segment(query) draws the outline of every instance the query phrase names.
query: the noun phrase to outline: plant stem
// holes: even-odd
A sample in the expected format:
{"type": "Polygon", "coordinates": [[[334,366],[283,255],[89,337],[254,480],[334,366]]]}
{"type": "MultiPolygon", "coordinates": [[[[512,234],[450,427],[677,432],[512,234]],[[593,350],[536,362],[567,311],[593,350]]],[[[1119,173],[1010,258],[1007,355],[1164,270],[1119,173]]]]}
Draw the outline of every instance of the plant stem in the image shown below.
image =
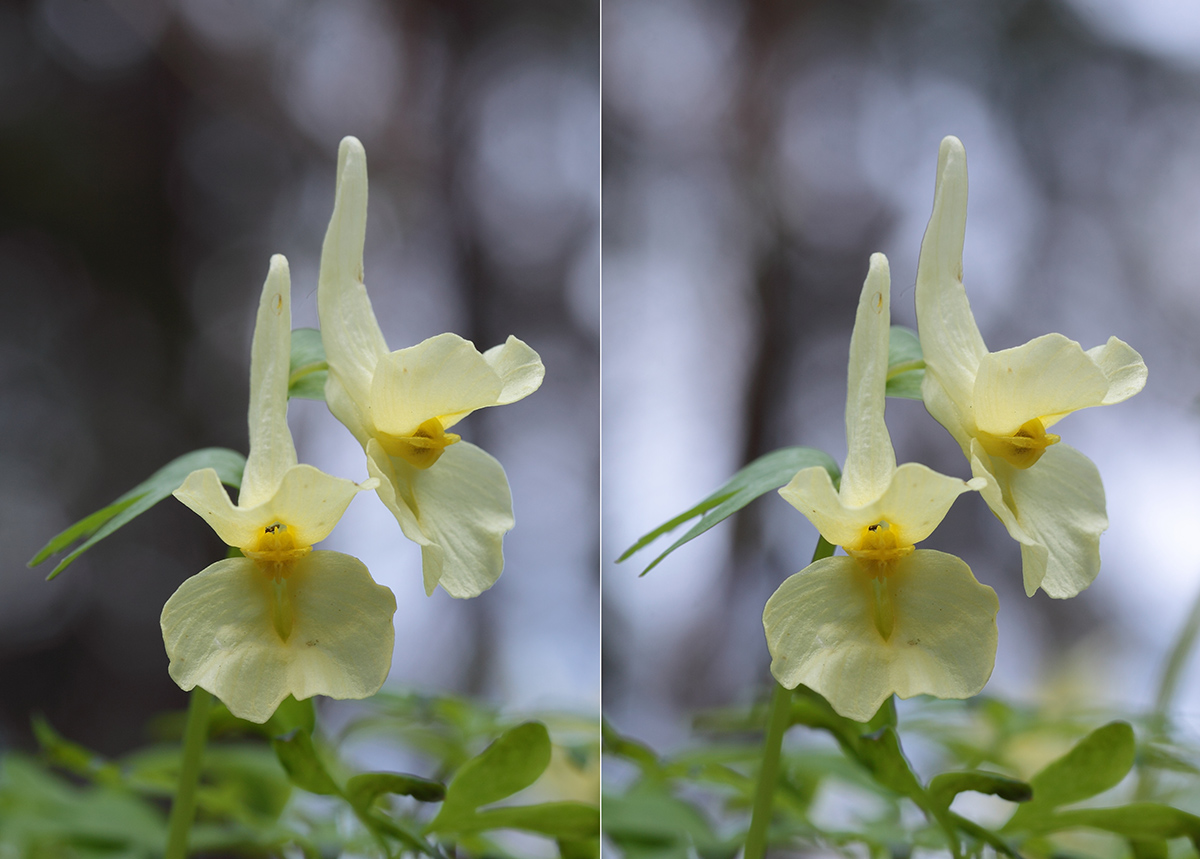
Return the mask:
{"type": "Polygon", "coordinates": [[[196,792],[203,753],[207,736],[208,722],[213,696],[199,687],[195,687],[191,693],[184,737],[184,743],[179,785],[171,809],[168,827],[168,839],[164,859],[186,859],[188,838],[194,817],[196,802],[196,792]]]}
{"type": "Polygon", "coordinates": [[[1200,593],[1198,593],[1187,620],[1171,652],[1160,681],[1156,704],[1156,715],[1159,721],[1165,723],[1175,696],[1181,675],[1194,648],[1200,629],[1200,593]]]}
{"type": "MultiPolygon", "coordinates": [[[[773,797],[778,777],[782,740],[790,721],[792,691],[775,682],[768,719],[768,728],[764,743],[763,756],[752,811],[751,822],[742,859],[763,859],[766,848],[766,835],[771,816],[773,797]]],[[[836,547],[820,536],[813,554],[813,562],[829,557],[834,553],[836,547]]]]}
{"type": "Polygon", "coordinates": [[[774,791],[778,776],[782,740],[790,720],[792,691],[775,682],[770,708],[767,734],[764,744],[763,757],[754,800],[750,827],[745,844],[744,859],[763,859],[766,847],[766,834],[770,819],[774,791]]]}

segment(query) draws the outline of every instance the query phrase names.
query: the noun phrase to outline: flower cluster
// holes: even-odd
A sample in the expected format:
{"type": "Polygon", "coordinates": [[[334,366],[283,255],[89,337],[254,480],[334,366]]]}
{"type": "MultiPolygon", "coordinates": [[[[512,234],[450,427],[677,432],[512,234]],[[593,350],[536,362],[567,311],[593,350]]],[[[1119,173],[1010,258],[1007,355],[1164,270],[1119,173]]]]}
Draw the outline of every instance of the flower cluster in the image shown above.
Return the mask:
{"type": "Polygon", "coordinates": [[[452,597],[474,597],[492,585],[503,570],[502,537],[513,525],[510,493],[503,469],[493,457],[447,430],[476,409],[514,402],[538,389],[545,372],[537,353],[515,337],[481,355],[469,341],[446,333],[407,349],[389,352],[365,291],[362,262],[367,208],[366,158],[360,142],[347,137],[340,146],[335,207],[321,257],[318,304],[329,375],[325,393],[330,409],[364,447],[371,478],[360,485],[299,463],[286,419],[291,349],[290,279],[286,258],[273,256],[259,306],[252,347],[248,453],[237,503],[232,503],[213,468],[191,472],[174,496],[201,516],[238,555],[215,563],[183,583],[165,605],[160,620],[172,677],[185,691],[200,686],[219,697],[235,716],[264,723],[286,697],[368,698],[382,686],[392,663],[396,601],[390,590],[376,583],[362,562],[346,554],[312,549],[330,533],[358,491],[374,488],[396,517],[404,534],[421,545],[426,592],[440,584],[452,597]]]}
{"type": "Polygon", "coordinates": [[[916,288],[918,327],[925,365],[922,393],[928,411],[958,440],[974,474],[968,483],[913,463],[897,466],[884,418],[889,335],[889,271],[883,255],[873,255],[851,339],[846,417],[848,453],[838,490],[823,467],[801,470],[779,493],[811,520],[824,538],[848,554],[819,560],[787,579],[767,602],[763,619],[774,675],[787,689],[802,683],[824,695],[839,714],[865,722],[892,693],[904,698],[921,693],[960,699],[980,692],[991,673],[997,644],[997,599],[956,556],[914,548],[938,525],[958,495],[976,489],[1021,546],[1025,589],[1031,597],[1039,587],[1052,597],[1074,597],[1094,579],[1099,569],[1099,535],[1107,526],[1103,488],[1094,464],[1046,430],[1074,410],[1124,401],[1144,387],[1147,369],[1138,353],[1116,337],[1090,351],[1060,334],[1048,334],[1013,349],[987,352],[961,284],[967,184],[965,153],[959,140],[949,136],[941,143],[933,213],[921,247],[916,288]]]}

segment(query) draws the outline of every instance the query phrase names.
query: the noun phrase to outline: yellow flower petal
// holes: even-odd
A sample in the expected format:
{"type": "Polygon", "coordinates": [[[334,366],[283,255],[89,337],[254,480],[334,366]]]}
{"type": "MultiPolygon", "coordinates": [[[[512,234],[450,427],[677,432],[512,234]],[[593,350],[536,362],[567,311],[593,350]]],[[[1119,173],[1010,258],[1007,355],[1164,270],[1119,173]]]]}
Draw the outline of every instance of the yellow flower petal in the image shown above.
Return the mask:
{"type": "Polygon", "coordinates": [[[998,436],[1010,435],[1029,420],[1039,418],[1045,428],[1070,413],[1083,408],[1101,405],[1108,392],[1109,382],[1104,372],[1078,343],[1060,334],[1052,333],[1037,338],[1017,347],[987,354],[980,360],[973,393],[975,418],[978,430],[998,436]]]}
{"type": "Polygon", "coordinates": [[[859,507],[876,499],[888,488],[896,467],[895,454],[884,419],[886,378],[888,366],[890,326],[890,276],[887,258],[882,254],[871,255],[869,271],[861,292],[850,347],[846,417],[847,455],[840,485],[840,498],[847,507],[859,507]]]}
{"type": "Polygon", "coordinates": [[[503,386],[500,376],[470,342],[450,332],[427,339],[418,345],[384,355],[377,364],[370,391],[370,416],[376,431],[399,437],[410,435],[429,418],[438,418],[444,429],[451,427],[472,411],[497,404],[503,386]]]}
{"type": "Polygon", "coordinates": [[[269,272],[261,296],[253,337],[250,381],[249,432],[249,455],[246,462],[239,497],[239,507],[254,507],[274,495],[285,472],[298,462],[286,416],[287,412],[291,332],[290,277],[287,260],[281,254],[271,257],[269,272]]]}
{"type": "Polygon", "coordinates": [[[519,400],[531,394],[539,388],[543,380],[545,371],[539,355],[525,343],[514,336],[510,335],[504,344],[493,347],[482,354],[484,358],[501,379],[502,388],[497,398],[496,405],[505,405],[519,400]]]}
{"type": "Polygon", "coordinates": [[[352,481],[331,476],[310,465],[295,465],[286,472],[273,495],[256,507],[246,508],[233,505],[213,468],[191,473],[174,495],[208,523],[227,545],[243,549],[255,549],[263,528],[278,523],[286,524],[297,546],[311,546],[328,536],[353,498],[361,490],[375,488],[373,483],[357,484],[352,481]]]}
{"type": "Polygon", "coordinates": [[[989,479],[980,494],[1021,547],[1024,585],[1027,595],[1032,596],[1040,586],[1052,598],[1068,598],[1077,595],[1095,579],[1100,567],[1099,542],[1101,533],[1109,527],[1105,509],[1105,494],[1098,470],[1090,460],[1069,445],[1059,444],[1049,448],[1034,468],[1019,469],[998,458],[988,456],[977,440],[972,449],[972,473],[989,479]]]}
{"type": "Polygon", "coordinates": [[[972,426],[971,403],[978,362],[988,353],[974,319],[962,282],[962,254],[965,232],[968,184],[965,150],[957,138],[945,137],[940,144],[933,212],[922,242],[916,280],[916,303],[922,349],[927,371],[922,388],[928,405],[931,397],[924,389],[935,386],[944,389],[944,396],[934,393],[931,398],[942,408],[934,416],[958,438],[960,433],[949,421],[959,421],[972,426]]]}
{"type": "Polygon", "coordinates": [[[474,597],[493,585],[503,570],[502,538],[513,526],[511,495],[503,468],[491,455],[464,441],[447,448],[435,466],[422,471],[395,457],[389,457],[375,439],[368,446],[368,464],[371,474],[380,479],[379,496],[398,521],[406,536],[422,546],[424,585],[428,595],[440,584],[449,595],[460,598],[474,597]]]}
{"type": "Polygon", "coordinates": [[[363,258],[367,213],[367,173],[365,151],[357,139],[347,136],[340,143],[334,211],[326,235],[320,260],[318,306],[323,344],[330,370],[326,387],[326,397],[332,412],[365,445],[365,421],[372,378],[377,360],[389,351],[376,319],[363,282],[363,258]]]}
{"type": "Polygon", "coordinates": [[[238,558],[217,562],[183,583],[162,609],[161,625],[172,677],[185,691],[199,685],[221,699],[235,716],[259,723],[266,721],[289,693],[300,699],[320,694],[336,698],[366,698],[379,690],[390,668],[394,639],[392,617],[397,606],[390,590],[375,583],[362,563],[348,555],[320,550],[296,561],[286,584],[292,622],[286,642],[280,636],[272,616],[274,584],[253,560],[238,558]]]}
{"type": "Polygon", "coordinates": [[[1114,335],[1103,345],[1087,350],[1087,354],[1092,358],[1104,373],[1109,382],[1109,388],[1102,402],[1104,406],[1124,401],[1142,390],[1147,380],[1147,369],[1140,354],[1114,335]]]}
{"type": "Polygon", "coordinates": [[[995,618],[999,605],[993,590],[976,582],[968,566],[955,556],[921,549],[896,562],[892,572],[880,586],[891,612],[890,634],[885,639],[877,621],[877,589],[875,581],[855,559],[839,556],[819,561],[787,579],[768,601],[762,618],[772,658],[771,672],[788,689],[802,683],[823,695],[840,715],[867,722],[892,693],[904,699],[922,693],[944,698],[967,698],[983,690],[994,663],[997,638],[995,618]]]}
{"type": "Polygon", "coordinates": [[[226,545],[238,547],[248,546],[256,541],[259,529],[264,525],[259,514],[235,506],[231,500],[214,469],[207,468],[192,472],[173,495],[209,524],[226,545]]]}

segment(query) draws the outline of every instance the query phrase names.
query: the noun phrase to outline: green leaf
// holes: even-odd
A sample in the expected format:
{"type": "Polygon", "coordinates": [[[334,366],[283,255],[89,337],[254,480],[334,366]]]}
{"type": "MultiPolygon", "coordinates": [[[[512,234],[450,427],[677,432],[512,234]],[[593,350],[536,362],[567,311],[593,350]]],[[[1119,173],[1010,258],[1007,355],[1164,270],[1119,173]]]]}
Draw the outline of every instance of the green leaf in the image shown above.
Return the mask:
{"type": "Polygon", "coordinates": [[[300,328],[292,331],[288,398],[298,398],[324,400],[324,390],[328,372],[328,366],[319,330],[311,328],[300,328]]]}
{"type": "Polygon", "coordinates": [[[474,832],[498,829],[515,829],[539,833],[550,837],[574,840],[600,837],[600,816],[598,807],[579,802],[563,801],[521,806],[509,806],[478,812],[469,818],[465,818],[454,829],[459,832],[474,832]]]}
{"type": "MultiPolygon", "coordinates": [[[[642,782],[621,796],[606,795],[603,799],[603,832],[629,855],[637,848],[637,855],[689,856],[692,847],[703,853],[720,848],[723,844],[714,831],[705,814],[693,805],[668,793],[665,785],[642,782]]],[[[737,852],[734,847],[729,856],[737,852]]]]}
{"type": "Polygon", "coordinates": [[[922,351],[917,333],[907,327],[893,325],[890,330],[889,349],[889,365],[887,374],[886,391],[887,396],[922,400],[921,387],[925,371],[925,365],[922,351]]]}
{"type": "Polygon", "coordinates": [[[659,537],[691,519],[701,517],[684,536],[677,540],[642,571],[644,576],[674,550],[694,539],[759,497],[788,483],[795,474],[802,469],[815,466],[824,467],[836,484],[840,477],[840,471],[833,459],[823,452],[810,447],[790,447],[774,451],[755,460],[741,469],[725,484],[698,504],[644,535],[618,558],[618,562],[623,561],[659,537]]]}
{"type": "Polygon", "coordinates": [[[341,795],[340,790],[318,757],[310,734],[298,728],[288,734],[272,740],[272,745],[281,764],[294,784],[312,793],[323,795],[341,795]]]}
{"type": "Polygon", "coordinates": [[[457,772],[447,787],[443,806],[427,829],[437,831],[456,830],[460,821],[472,817],[478,807],[504,799],[533,784],[549,765],[551,754],[549,735],[544,725],[537,722],[527,722],[508,730],[479,755],[467,761],[457,772]]]}
{"type": "Polygon", "coordinates": [[[29,562],[28,566],[35,567],[81,538],[86,541],[60,561],[46,579],[53,579],[77,558],[95,544],[172,494],[193,471],[209,467],[214,468],[223,483],[234,488],[239,488],[246,458],[236,451],[222,448],[204,448],[181,456],[157,471],[147,479],[115,500],[111,504],[79,521],[51,539],[29,562]]]}
{"type": "Polygon", "coordinates": [[[1038,822],[1036,829],[1041,832],[1059,831],[1074,827],[1088,827],[1114,833],[1131,839],[1152,840],[1186,837],[1200,843],[1200,817],[1163,804],[1140,802],[1117,807],[1079,809],[1063,811],[1047,816],[1038,822]]]}
{"type": "Polygon", "coordinates": [[[348,780],[345,790],[345,796],[352,805],[362,809],[368,808],[379,795],[390,793],[410,796],[421,802],[439,802],[444,799],[446,788],[439,782],[408,774],[385,772],[373,772],[354,776],[348,780]]]}
{"type": "Polygon", "coordinates": [[[103,784],[116,785],[121,783],[121,774],[118,766],[83,746],[68,740],[58,733],[44,717],[34,716],[31,721],[34,734],[45,756],[51,763],[75,774],[103,784]]]}
{"type": "Polygon", "coordinates": [[[948,808],[958,794],[967,791],[993,795],[1012,802],[1028,802],[1032,796],[1032,789],[1030,785],[1022,781],[990,772],[973,771],[942,773],[931,780],[927,789],[931,798],[943,808],[948,808]]]}
{"type": "MultiPolygon", "coordinates": [[[[271,737],[276,737],[284,735],[296,729],[311,735],[315,728],[315,712],[312,698],[297,700],[294,696],[288,695],[268,720],[262,727],[262,733],[271,737]]],[[[253,723],[247,723],[254,727],[253,723]]]]}
{"type": "Polygon", "coordinates": [[[1135,752],[1134,734],[1129,724],[1122,722],[1114,722],[1097,729],[1083,738],[1067,753],[1049,764],[1029,780],[1034,794],[1032,799],[1018,808],[1014,815],[1005,826],[1005,830],[1029,828],[1034,820],[1049,813],[1059,806],[1087,799],[1113,787],[1123,779],[1133,765],[1135,752]]]}

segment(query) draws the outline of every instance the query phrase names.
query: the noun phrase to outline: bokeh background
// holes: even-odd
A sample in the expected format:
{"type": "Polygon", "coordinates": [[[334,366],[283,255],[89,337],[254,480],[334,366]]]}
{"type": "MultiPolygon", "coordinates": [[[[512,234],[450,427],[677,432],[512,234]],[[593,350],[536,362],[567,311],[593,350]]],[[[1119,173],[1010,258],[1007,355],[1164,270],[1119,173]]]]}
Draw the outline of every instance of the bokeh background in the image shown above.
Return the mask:
{"type": "MultiPolygon", "coordinates": [[[[357,498],[324,547],[355,554],[398,596],[396,652],[389,684],[398,688],[469,694],[517,713],[550,707],[595,714],[599,700],[599,11],[595,3],[390,0],[28,0],[0,4],[0,656],[0,746],[28,746],[30,713],[39,712],[70,738],[111,754],[142,743],[148,714],[184,706],[186,699],[170,680],[157,622],[162,605],[178,584],[224,554],[218,540],[198,517],[170,499],[92,550],[50,584],[24,565],[53,533],[107,503],[177,455],[211,444],[246,450],[249,347],[256,303],[272,252],[291,260],[295,326],[316,326],[316,271],[321,243],[332,207],[338,140],[351,133],[365,142],[371,186],[365,277],[382,327],[393,349],[451,329],[487,349],[514,333],[540,352],[548,371],[541,391],[517,404],[476,414],[462,424],[462,435],[495,454],[508,469],[518,527],[506,538],[506,571],[492,591],[470,602],[422,593],[419,554],[371,492],[357,498]]],[[[301,460],[359,481],[367,476],[361,449],[320,403],[296,401],[290,417],[301,460]]]]}
{"type": "MultiPolygon", "coordinates": [[[[1105,481],[1111,527],[1100,543],[1104,566],[1096,583],[1075,600],[1026,599],[1021,586],[1019,549],[978,497],[962,497],[927,546],[957,553],[1000,595],[1000,649],[989,691],[1052,704],[1145,707],[1152,701],[1163,657],[1200,589],[1199,530],[1200,379],[1200,8],[1168,0],[995,0],[988,2],[785,0],[607,0],[603,19],[604,309],[604,707],[618,729],[666,748],[683,743],[697,708],[754,701],[770,682],[760,612],[775,587],[809,562],[817,534],[803,517],[773,493],[674,555],[641,580],[636,576],[668,539],[619,566],[614,559],[641,535],[702,499],[747,461],[784,445],[809,444],[844,459],[845,364],[854,309],[872,251],[891,259],[894,322],[915,326],[912,290],[920,241],[931,209],[939,139],[950,133],[963,139],[971,168],[964,279],[980,328],[991,350],[1014,346],[1048,331],[1061,331],[1090,348],[1117,334],[1142,352],[1150,371],[1146,390],[1125,404],[1075,414],[1060,424],[1062,437],[1096,461],[1105,481]]],[[[900,462],[918,460],[946,473],[969,477],[969,467],[949,435],[916,402],[891,400],[887,416],[900,462]]],[[[1178,716],[1194,727],[1200,711],[1200,665],[1186,678],[1178,716]]]]}

